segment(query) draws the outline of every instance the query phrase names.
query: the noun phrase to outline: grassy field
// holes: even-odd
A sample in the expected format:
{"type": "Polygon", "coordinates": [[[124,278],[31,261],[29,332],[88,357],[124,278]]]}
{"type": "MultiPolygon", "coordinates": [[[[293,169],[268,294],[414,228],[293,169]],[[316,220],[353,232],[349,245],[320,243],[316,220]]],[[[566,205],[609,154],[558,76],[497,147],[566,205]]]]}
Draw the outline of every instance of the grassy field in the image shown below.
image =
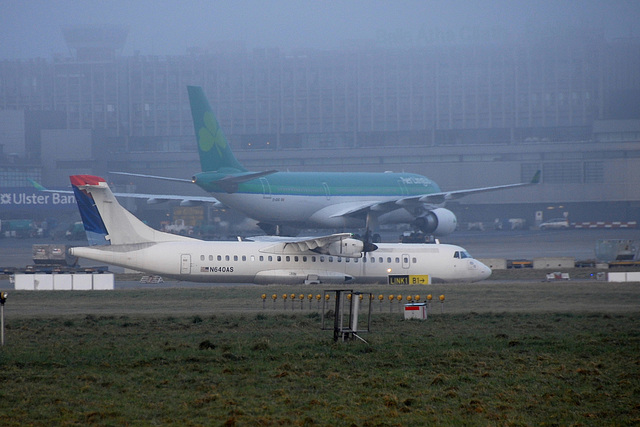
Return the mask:
{"type": "Polygon", "coordinates": [[[381,294],[446,294],[444,306],[434,302],[428,321],[404,320],[397,303],[373,301],[371,332],[362,334],[369,344],[358,341],[334,343],[331,331],[322,331],[316,304],[270,301],[271,294],[322,292],[317,288],[251,286],[125,290],[106,292],[11,292],[5,309],[6,343],[0,350],[0,425],[128,424],[133,425],[339,425],[352,426],[401,425],[632,425],[640,423],[640,284],[614,284],[595,282],[446,285],[404,289],[367,285],[358,290],[381,294]],[[264,309],[261,294],[269,295],[264,309]]]}

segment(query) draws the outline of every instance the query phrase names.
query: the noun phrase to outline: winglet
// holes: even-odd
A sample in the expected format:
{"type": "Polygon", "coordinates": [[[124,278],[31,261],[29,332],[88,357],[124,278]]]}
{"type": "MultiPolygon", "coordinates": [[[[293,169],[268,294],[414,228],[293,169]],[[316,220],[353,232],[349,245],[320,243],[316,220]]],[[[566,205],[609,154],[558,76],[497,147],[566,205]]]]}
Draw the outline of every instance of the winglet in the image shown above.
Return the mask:
{"type": "Polygon", "coordinates": [[[541,170],[537,170],[532,179],[530,182],[530,184],[538,184],[540,181],[541,174],[541,170]]]}
{"type": "Polygon", "coordinates": [[[28,180],[35,189],[39,191],[46,191],[47,189],[43,186],[34,180],[29,178],[28,179],[28,180]]]}

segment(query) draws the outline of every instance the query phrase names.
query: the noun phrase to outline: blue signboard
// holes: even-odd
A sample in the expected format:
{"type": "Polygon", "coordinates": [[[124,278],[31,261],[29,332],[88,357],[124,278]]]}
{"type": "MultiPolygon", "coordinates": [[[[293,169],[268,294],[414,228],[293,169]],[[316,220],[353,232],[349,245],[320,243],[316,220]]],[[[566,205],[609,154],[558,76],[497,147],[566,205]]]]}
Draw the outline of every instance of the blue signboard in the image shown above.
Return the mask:
{"type": "Polygon", "coordinates": [[[0,211],[22,211],[32,209],[43,209],[59,211],[77,209],[74,195],[65,193],[46,193],[30,188],[12,187],[14,188],[0,188],[0,211]]]}

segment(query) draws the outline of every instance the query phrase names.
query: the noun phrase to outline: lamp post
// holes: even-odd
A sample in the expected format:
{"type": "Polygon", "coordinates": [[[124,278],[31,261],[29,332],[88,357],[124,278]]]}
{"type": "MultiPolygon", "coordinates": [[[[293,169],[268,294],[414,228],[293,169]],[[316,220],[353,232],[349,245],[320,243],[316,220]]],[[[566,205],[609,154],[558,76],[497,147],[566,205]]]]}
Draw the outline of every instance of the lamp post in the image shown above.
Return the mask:
{"type": "Polygon", "coordinates": [[[4,347],[4,333],[5,329],[4,324],[4,306],[9,293],[6,292],[0,292],[0,345],[4,347]]]}

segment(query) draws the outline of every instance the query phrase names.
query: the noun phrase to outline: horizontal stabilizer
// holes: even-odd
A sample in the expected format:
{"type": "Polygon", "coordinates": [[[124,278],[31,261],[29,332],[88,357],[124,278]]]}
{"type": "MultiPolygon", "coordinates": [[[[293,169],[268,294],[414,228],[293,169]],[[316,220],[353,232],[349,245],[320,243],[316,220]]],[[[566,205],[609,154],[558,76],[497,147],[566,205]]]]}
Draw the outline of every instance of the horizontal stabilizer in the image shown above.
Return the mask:
{"type": "Polygon", "coordinates": [[[125,172],[111,171],[110,174],[120,175],[127,176],[132,176],[153,179],[171,181],[177,182],[192,183],[191,179],[178,178],[159,176],[144,174],[133,173],[125,172]]]}
{"type": "Polygon", "coordinates": [[[215,181],[216,184],[230,192],[234,192],[238,185],[245,182],[263,177],[278,172],[275,170],[269,170],[267,171],[242,173],[240,174],[229,175],[215,181]]]}

